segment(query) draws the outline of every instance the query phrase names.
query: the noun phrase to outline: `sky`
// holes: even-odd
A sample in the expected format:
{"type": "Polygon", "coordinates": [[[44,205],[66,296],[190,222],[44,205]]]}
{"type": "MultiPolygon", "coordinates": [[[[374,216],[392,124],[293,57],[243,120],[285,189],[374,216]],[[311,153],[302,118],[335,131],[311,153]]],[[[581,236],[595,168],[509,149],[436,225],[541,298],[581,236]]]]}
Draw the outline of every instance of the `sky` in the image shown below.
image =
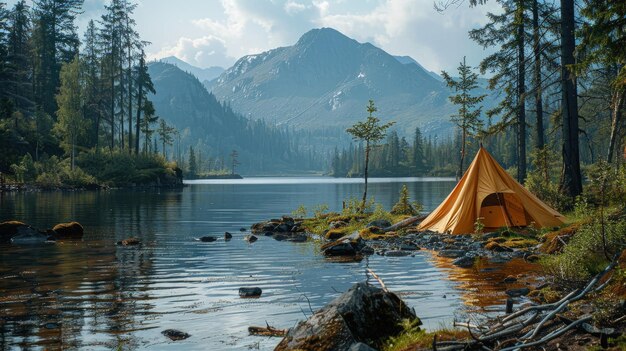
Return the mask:
{"type": "MultiPolygon", "coordinates": [[[[293,45],[301,35],[313,28],[331,27],[360,42],[369,42],[394,55],[409,55],[429,70],[454,72],[465,54],[468,63],[475,66],[486,54],[484,50],[468,38],[468,30],[485,25],[487,11],[497,11],[497,4],[493,0],[486,5],[470,8],[466,3],[439,13],[433,7],[434,0],[177,0],[139,0],[134,16],[137,23],[137,29],[143,39],[151,42],[146,51],[151,60],[173,55],[197,67],[221,66],[227,69],[239,58],[245,55],[259,53],[276,47],[293,45]]],[[[106,0],[85,0],[82,13],[77,22],[81,33],[90,19],[96,19],[101,16],[106,0]]],[[[18,0],[9,0],[9,7],[18,0]]]]}

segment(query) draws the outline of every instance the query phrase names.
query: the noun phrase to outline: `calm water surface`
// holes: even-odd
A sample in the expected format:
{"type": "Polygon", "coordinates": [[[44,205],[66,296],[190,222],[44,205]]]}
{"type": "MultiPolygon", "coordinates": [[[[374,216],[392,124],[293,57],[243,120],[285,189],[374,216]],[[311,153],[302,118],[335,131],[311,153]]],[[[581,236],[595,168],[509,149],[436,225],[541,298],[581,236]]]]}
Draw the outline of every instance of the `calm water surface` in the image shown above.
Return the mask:
{"type": "MultiPolygon", "coordinates": [[[[450,324],[452,320],[475,308],[492,309],[503,300],[502,288],[494,284],[517,268],[476,271],[469,275],[426,252],[419,252],[413,257],[383,257],[375,255],[360,262],[330,263],[319,252],[315,243],[278,242],[268,237],[261,237],[253,244],[246,244],[239,229],[261,220],[287,214],[302,204],[309,208],[326,203],[332,210],[340,210],[342,200],[361,194],[361,180],[322,178],[250,178],[242,180],[195,181],[181,191],[141,191],[61,192],[5,194],[0,197],[0,220],[19,219],[40,228],[48,228],[59,222],[74,220],[81,222],[87,231],[83,241],[40,246],[0,246],[0,349],[88,349],[229,350],[272,349],[279,339],[247,336],[247,326],[269,324],[279,328],[289,328],[340,294],[356,282],[364,280],[366,266],[378,273],[390,289],[401,294],[429,328],[450,324]],[[237,290],[243,286],[260,286],[264,292],[260,299],[239,299],[237,290]],[[173,342],[161,335],[161,331],[169,328],[180,329],[192,335],[188,340],[173,342]],[[194,241],[195,237],[212,234],[222,237],[224,230],[234,233],[234,240],[205,243],[194,241]],[[131,236],[140,237],[144,244],[139,248],[115,247],[115,241],[131,236]]],[[[424,204],[426,210],[431,210],[442,201],[455,184],[451,179],[424,178],[372,179],[369,194],[388,208],[396,201],[401,185],[407,184],[412,198],[424,204]]]]}

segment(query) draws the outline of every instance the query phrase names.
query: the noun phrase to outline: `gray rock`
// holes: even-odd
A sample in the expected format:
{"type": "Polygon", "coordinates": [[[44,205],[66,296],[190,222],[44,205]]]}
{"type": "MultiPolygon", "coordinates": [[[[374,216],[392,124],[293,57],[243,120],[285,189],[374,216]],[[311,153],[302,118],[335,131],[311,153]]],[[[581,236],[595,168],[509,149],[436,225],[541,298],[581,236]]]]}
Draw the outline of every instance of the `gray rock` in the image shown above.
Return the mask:
{"type": "Polygon", "coordinates": [[[182,331],[174,329],[168,329],[161,332],[163,335],[169,338],[174,341],[176,341],[186,339],[190,337],[191,335],[182,331]]]}
{"type": "Polygon", "coordinates": [[[409,241],[406,241],[400,245],[400,249],[403,250],[413,251],[420,250],[420,247],[418,246],[414,243],[409,241]]]}
{"type": "Polygon", "coordinates": [[[366,225],[366,228],[373,227],[378,227],[382,229],[385,228],[389,227],[393,224],[391,222],[387,220],[382,219],[380,220],[375,220],[371,222],[366,225]]]}
{"type": "Polygon", "coordinates": [[[302,234],[295,234],[297,235],[292,235],[292,236],[287,238],[287,241],[294,242],[306,242],[308,238],[306,235],[302,234]]]}
{"type": "Polygon", "coordinates": [[[246,235],[244,238],[244,240],[250,243],[252,243],[258,240],[258,238],[256,236],[252,235],[246,235]]]}
{"type": "Polygon", "coordinates": [[[506,294],[511,297],[518,297],[528,295],[529,292],[530,294],[530,289],[528,288],[519,288],[517,289],[510,289],[505,291],[506,294]]]}
{"type": "Polygon", "coordinates": [[[262,289],[258,287],[253,287],[249,288],[243,287],[239,289],[239,296],[242,298],[253,298],[260,297],[262,293],[262,289]]]}
{"type": "Polygon", "coordinates": [[[345,227],[349,224],[344,221],[334,221],[329,224],[329,229],[335,229],[345,227]]]}
{"type": "Polygon", "coordinates": [[[364,246],[360,251],[360,253],[367,255],[370,255],[375,253],[375,249],[369,246],[364,246]]]}
{"type": "Polygon", "coordinates": [[[475,261],[474,257],[465,256],[464,257],[460,257],[456,259],[452,262],[453,265],[464,268],[468,268],[473,266],[475,261]]]}
{"type": "Polygon", "coordinates": [[[202,242],[213,242],[217,240],[217,238],[213,236],[203,236],[196,240],[198,240],[202,242]]]}
{"type": "Polygon", "coordinates": [[[440,257],[451,258],[458,258],[464,256],[465,256],[466,252],[462,250],[443,250],[438,253],[439,258],[440,257]]]}
{"type": "Polygon", "coordinates": [[[36,245],[45,243],[48,239],[48,236],[37,231],[27,230],[21,233],[14,236],[10,239],[11,244],[18,245],[36,245]]]}
{"type": "MultiPolygon", "coordinates": [[[[297,350],[336,351],[350,351],[358,343],[374,343],[398,334],[404,330],[399,323],[405,319],[412,321],[417,325],[421,324],[413,310],[406,305],[398,296],[390,292],[386,292],[379,288],[362,283],[357,283],[347,291],[311,316],[308,320],[300,322],[293,328],[287,334],[276,347],[275,351],[297,350]]],[[[356,348],[363,351],[371,349],[356,348]]]]}
{"type": "Polygon", "coordinates": [[[281,223],[276,227],[274,231],[279,232],[290,232],[292,227],[293,226],[286,223],[281,223]]]}
{"type": "Polygon", "coordinates": [[[386,256],[395,257],[400,257],[412,255],[410,251],[396,250],[389,250],[391,251],[386,251],[384,255],[386,256]]]}
{"type": "Polygon", "coordinates": [[[325,250],[324,251],[324,255],[329,256],[349,256],[356,255],[357,251],[355,249],[351,244],[346,242],[347,243],[341,243],[330,247],[325,250]]]}
{"type": "Polygon", "coordinates": [[[278,241],[282,241],[288,239],[289,237],[288,235],[284,234],[278,234],[278,233],[273,235],[273,238],[278,241]]]}

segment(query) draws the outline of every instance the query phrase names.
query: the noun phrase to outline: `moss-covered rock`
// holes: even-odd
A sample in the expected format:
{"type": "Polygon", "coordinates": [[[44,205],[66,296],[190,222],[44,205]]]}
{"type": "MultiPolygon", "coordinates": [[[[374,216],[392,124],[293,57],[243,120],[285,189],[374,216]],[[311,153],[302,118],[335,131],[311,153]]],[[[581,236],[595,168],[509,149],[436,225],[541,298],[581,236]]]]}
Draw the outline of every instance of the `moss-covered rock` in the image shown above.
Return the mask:
{"type": "Polygon", "coordinates": [[[20,221],[8,221],[0,223],[0,243],[10,243],[12,238],[18,235],[28,235],[38,233],[36,229],[20,221]]]}
{"type": "Polygon", "coordinates": [[[326,239],[331,240],[337,240],[346,235],[347,233],[345,229],[346,228],[334,228],[336,229],[331,229],[326,232],[325,237],[326,239]]]}
{"type": "Polygon", "coordinates": [[[358,283],[305,321],[301,322],[289,331],[286,337],[276,346],[275,350],[280,351],[292,350],[339,351],[349,351],[352,345],[361,342],[375,348],[380,347],[387,338],[397,335],[403,331],[401,323],[404,319],[411,321],[416,325],[422,324],[412,311],[396,294],[362,283],[358,283]]]}
{"type": "Polygon", "coordinates": [[[80,223],[76,222],[71,222],[67,223],[62,223],[58,224],[51,229],[54,233],[54,238],[58,240],[67,239],[79,239],[83,237],[84,233],[84,228],[80,223]]]}

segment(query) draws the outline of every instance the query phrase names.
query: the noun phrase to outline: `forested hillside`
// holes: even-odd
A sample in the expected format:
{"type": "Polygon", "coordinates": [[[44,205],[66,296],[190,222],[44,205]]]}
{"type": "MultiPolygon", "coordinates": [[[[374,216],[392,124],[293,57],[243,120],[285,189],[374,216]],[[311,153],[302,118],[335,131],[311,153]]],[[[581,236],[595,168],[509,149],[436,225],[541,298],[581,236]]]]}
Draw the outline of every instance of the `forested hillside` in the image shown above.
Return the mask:
{"type": "Polygon", "coordinates": [[[230,170],[231,161],[229,154],[234,150],[238,151],[240,165],[236,168],[245,174],[264,172],[273,173],[291,171],[319,170],[324,168],[324,157],[316,153],[313,147],[308,147],[303,141],[304,132],[291,132],[286,128],[278,128],[262,120],[250,120],[234,113],[230,106],[219,103],[213,94],[210,94],[197,78],[168,63],[155,62],[150,64],[148,70],[153,80],[157,92],[149,97],[153,102],[157,114],[169,124],[175,127],[179,132],[175,139],[176,152],[175,159],[181,160],[188,156],[189,146],[195,150],[199,173],[216,172],[226,169],[230,170]]]}

